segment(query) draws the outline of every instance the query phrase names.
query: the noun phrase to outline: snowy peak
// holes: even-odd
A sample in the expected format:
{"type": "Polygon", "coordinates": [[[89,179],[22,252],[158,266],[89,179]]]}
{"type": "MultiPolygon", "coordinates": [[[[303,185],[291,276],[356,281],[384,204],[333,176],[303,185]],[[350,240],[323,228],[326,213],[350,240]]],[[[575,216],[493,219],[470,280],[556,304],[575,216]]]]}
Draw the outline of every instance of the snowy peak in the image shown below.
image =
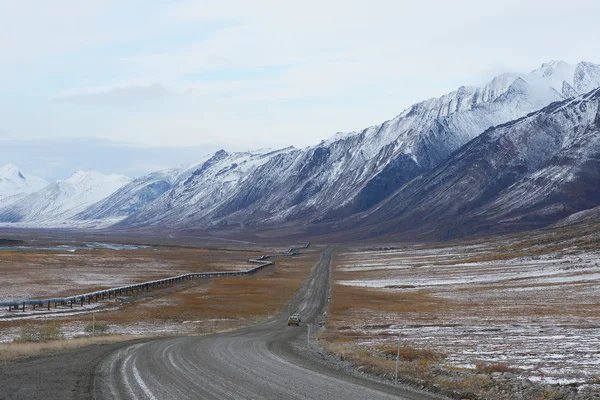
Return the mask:
{"type": "Polygon", "coordinates": [[[0,168],[0,176],[4,177],[5,176],[14,175],[14,174],[19,172],[19,168],[13,164],[9,163],[0,168]]]}
{"type": "Polygon", "coordinates": [[[86,220],[100,220],[108,218],[112,219],[116,221],[121,219],[138,211],[158,198],[164,193],[171,189],[184,170],[190,169],[182,167],[180,168],[158,171],[130,181],[126,184],[104,199],[95,203],[83,212],[77,215],[77,219],[86,220]]]}
{"type": "Polygon", "coordinates": [[[49,184],[43,179],[25,172],[13,164],[6,164],[0,168],[0,200],[10,199],[15,200],[19,198],[19,196],[37,191],[49,184]]]}
{"type": "Polygon", "coordinates": [[[600,65],[595,64],[587,62],[582,62],[577,65],[575,70],[573,79],[574,81],[574,87],[578,94],[586,93],[592,90],[600,85],[600,65]]]}
{"type": "Polygon", "coordinates": [[[48,183],[43,179],[33,175],[27,173],[23,171],[18,167],[10,163],[0,167],[0,179],[4,181],[18,182],[25,186],[33,186],[38,189],[44,186],[48,183]]]}
{"type": "Polygon", "coordinates": [[[401,152],[427,168],[436,164],[452,152],[490,127],[508,122],[538,110],[554,102],[582,94],[579,88],[600,86],[600,66],[589,63],[581,63],[575,66],[563,62],[553,61],[527,74],[507,73],[499,75],[482,87],[464,86],[438,98],[432,98],[415,104],[404,111],[395,118],[382,124],[346,134],[338,133],[332,138],[321,143],[325,146],[333,146],[337,141],[353,139],[360,146],[364,147],[359,150],[366,158],[379,157],[379,150],[387,146],[394,146],[394,153],[401,152]]]}
{"type": "Polygon", "coordinates": [[[542,64],[541,67],[531,72],[531,76],[539,77],[547,81],[555,89],[559,91],[562,90],[563,82],[567,82],[568,84],[573,85],[575,70],[578,67],[562,61],[551,61],[551,62],[542,64]]]}
{"type": "Polygon", "coordinates": [[[82,187],[103,185],[105,186],[118,185],[119,187],[129,182],[131,179],[127,176],[116,174],[105,174],[95,171],[78,171],[64,180],[58,181],[61,182],[82,187]]]}
{"type": "MultiPolygon", "coordinates": [[[[572,97],[583,94],[595,88],[600,86],[600,65],[587,62],[581,62],[575,66],[562,61],[551,61],[527,74],[505,73],[494,78],[483,87],[464,86],[455,91],[449,93],[438,98],[434,98],[415,104],[403,112],[399,117],[404,117],[418,113],[422,114],[426,113],[436,118],[447,117],[457,113],[468,111],[482,104],[492,102],[504,95],[516,83],[521,86],[524,82],[528,85],[530,90],[538,92],[538,96],[551,96],[554,90],[564,98],[572,97]]],[[[557,100],[551,97],[550,101],[557,100]]]]}
{"type": "Polygon", "coordinates": [[[600,85],[600,65],[595,64],[588,62],[581,62],[575,65],[569,64],[563,61],[552,61],[548,63],[545,63],[539,68],[533,71],[529,75],[529,80],[535,81],[536,79],[542,80],[567,98],[586,93],[600,85]]]}
{"type": "Polygon", "coordinates": [[[55,184],[49,185],[60,187],[60,191],[66,193],[70,193],[81,202],[83,202],[87,205],[100,200],[110,195],[123,186],[132,180],[128,177],[123,175],[113,174],[105,174],[95,171],[78,171],[66,179],[57,181],[55,184]]]}
{"type": "Polygon", "coordinates": [[[24,197],[18,202],[0,208],[0,222],[16,222],[33,223],[39,226],[51,225],[57,221],[65,221],[92,204],[105,198],[130,181],[128,177],[121,175],[107,175],[94,171],[79,171],[68,178],[48,185],[39,190],[24,197]]]}
{"type": "Polygon", "coordinates": [[[463,86],[456,90],[438,98],[434,98],[415,104],[399,115],[403,117],[426,112],[429,116],[437,118],[447,117],[457,113],[468,111],[479,105],[491,102],[497,99],[505,93],[515,82],[521,76],[517,74],[505,73],[494,78],[487,84],[483,87],[463,86]]]}
{"type": "Polygon", "coordinates": [[[494,78],[486,85],[482,88],[481,93],[482,93],[481,100],[483,102],[488,102],[493,101],[502,95],[514,82],[518,78],[518,74],[508,73],[504,73],[494,78]]]}

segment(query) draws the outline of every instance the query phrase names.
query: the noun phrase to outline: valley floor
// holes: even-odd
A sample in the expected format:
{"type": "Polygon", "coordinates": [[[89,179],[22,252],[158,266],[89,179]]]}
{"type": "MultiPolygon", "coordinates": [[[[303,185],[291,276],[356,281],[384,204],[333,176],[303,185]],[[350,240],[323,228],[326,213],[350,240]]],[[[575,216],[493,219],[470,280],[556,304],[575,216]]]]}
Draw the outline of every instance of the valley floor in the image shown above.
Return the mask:
{"type": "Polygon", "coordinates": [[[565,385],[580,390],[598,390],[600,386],[600,290],[598,286],[600,275],[600,250],[597,245],[598,235],[591,231],[575,237],[568,233],[555,232],[485,241],[439,245],[404,245],[387,247],[350,248],[336,254],[333,273],[334,280],[327,329],[323,336],[333,351],[359,361],[370,356],[384,360],[395,360],[398,335],[402,346],[401,357],[405,362],[419,360],[423,374],[415,373],[415,363],[404,365],[406,374],[422,378],[437,368],[449,371],[472,371],[476,373],[505,373],[534,382],[565,385]]]}
{"type": "MultiPolygon", "coordinates": [[[[270,267],[256,277],[234,277],[192,282],[166,289],[156,290],[80,306],[32,310],[29,305],[24,312],[0,309],[0,342],[10,342],[22,336],[24,326],[42,326],[49,323],[58,324],[65,338],[89,336],[85,329],[92,323],[94,313],[96,323],[107,324],[107,333],[119,335],[159,335],[208,333],[233,329],[256,323],[260,319],[278,313],[300,286],[318,257],[318,251],[307,249],[292,258],[278,258],[275,267],[270,267]]],[[[245,248],[198,248],[167,245],[123,245],[112,243],[64,242],[51,242],[38,246],[30,242],[25,246],[0,247],[0,301],[67,296],[193,272],[228,271],[245,270],[253,266],[246,261],[268,253],[284,252],[288,249],[284,245],[257,249],[249,245],[245,248]]],[[[0,359],[13,356],[13,350],[0,348],[0,359]]]]}
{"type": "MultiPolygon", "coordinates": [[[[330,301],[315,339],[322,354],[334,354],[362,372],[372,372],[388,380],[393,378],[398,339],[401,344],[400,381],[459,398],[496,399],[531,399],[536,398],[588,399],[600,393],[600,266],[599,229],[592,227],[575,231],[561,230],[474,241],[434,244],[357,245],[334,250],[330,301]]],[[[260,276],[221,278],[69,309],[12,311],[0,310],[0,342],[10,342],[23,336],[23,326],[57,324],[65,337],[90,337],[86,330],[93,318],[108,327],[107,333],[141,335],[202,334],[235,329],[283,312],[308,275],[325,247],[316,245],[291,258],[277,258],[275,268],[268,267],[260,276]]],[[[69,295],[191,272],[243,270],[248,268],[247,260],[262,254],[287,250],[286,246],[255,248],[248,244],[227,248],[199,248],[168,245],[147,245],[87,242],[52,242],[37,244],[0,248],[0,300],[69,295]]],[[[0,344],[0,360],[22,357],[42,350],[6,343],[0,344]]]]}

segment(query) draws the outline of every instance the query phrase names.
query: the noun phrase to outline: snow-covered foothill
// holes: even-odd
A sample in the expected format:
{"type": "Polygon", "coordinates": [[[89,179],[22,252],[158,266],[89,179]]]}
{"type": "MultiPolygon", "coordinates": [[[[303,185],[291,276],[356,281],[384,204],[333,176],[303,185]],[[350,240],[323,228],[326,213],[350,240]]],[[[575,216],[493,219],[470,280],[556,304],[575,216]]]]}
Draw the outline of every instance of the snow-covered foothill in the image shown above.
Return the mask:
{"type": "Polygon", "coordinates": [[[48,182],[41,178],[28,173],[22,170],[13,164],[6,164],[0,168],[0,206],[4,206],[14,202],[23,197],[24,195],[38,191],[48,185],[48,182]]]}
{"type": "Polygon", "coordinates": [[[105,198],[130,181],[130,178],[123,175],[112,174],[108,175],[93,171],[78,171],[66,179],[55,182],[46,186],[41,189],[22,198],[19,202],[0,208],[0,222],[9,223],[22,223],[37,226],[59,225],[61,221],[69,220],[76,214],[96,202],[105,198]]]}

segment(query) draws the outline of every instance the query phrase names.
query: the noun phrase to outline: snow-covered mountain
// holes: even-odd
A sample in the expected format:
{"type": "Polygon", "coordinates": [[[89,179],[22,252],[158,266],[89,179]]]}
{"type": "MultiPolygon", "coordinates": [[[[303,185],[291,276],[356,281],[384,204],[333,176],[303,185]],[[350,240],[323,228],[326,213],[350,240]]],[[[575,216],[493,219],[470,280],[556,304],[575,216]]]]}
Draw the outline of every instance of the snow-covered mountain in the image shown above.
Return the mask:
{"type": "Polygon", "coordinates": [[[419,175],[432,169],[448,158],[453,152],[489,128],[520,118],[553,102],[559,101],[600,85],[600,66],[589,63],[571,65],[561,62],[550,62],[528,74],[506,74],[496,77],[483,87],[462,87],[452,93],[413,105],[393,119],[360,131],[337,135],[315,146],[304,149],[289,149],[263,154],[218,152],[199,167],[193,178],[180,182],[158,198],[124,220],[121,224],[135,226],[145,225],[210,227],[232,225],[281,224],[296,220],[318,222],[339,219],[365,210],[377,204],[399,188],[419,175]]]}
{"type": "Polygon", "coordinates": [[[108,218],[115,221],[122,219],[139,211],[154,201],[164,193],[171,189],[182,172],[179,168],[168,170],[155,172],[131,181],[119,188],[107,197],[90,206],[75,217],[76,219],[87,220],[100,220],[108,218]]]}
{"type": "Polygon", "coordinates": [[[358,131],[338,134],[316,145],[303,149],[287,148],[274,151],[267,150],[233,153],[222,150],[204,158],[191,167],[158,172],[130,181],[121,181],[97,196],[80,197],[67,181],[58,182],[28,196],[18,204],[0,208],[0,221],[17,221],[43,225],[102,225],[118,222],[118,227],[155,227],[207,229],[226,227],[277,226],[291,224],[331,226],[330,222],[337,222],[376,209],[401,188],[442,165],[458,150],[488,130],[520,119],[553,103],[576,97],[600,86],[600,65],[584,62],[574,65],[554,60],[527,74],[502,74],[481,87],[464,87],[438,98],[433,98],[413,105],[389,121],[358,131]]]}
{"type": "Polygon", "coordinates": [[[63,226],[75,215],[101,199],[105,198],[130,181],[128,177],[121,175],[107,175],[93,171],[78,171],[67,179],[60,180],[22,198],[18,202],[0,208],[0,222],[9,223],[24,223],[30,226],[63,226]]]}
{"type": "Polygon", "coordinates": [[[0,206],[5,206],[14,202],[26,195],[37,191],[49,184],[43,179],[25,172],[12,164],[6,164],[0,168],[0,206]]]}
{"type": "Polygon", "coordinates": [[[480,233],[503,232],[545,226],[584,210],[593,210],[579,216],[587,216],[600,205],[600,87],[584,95],[553,104],[524,118],[490,129],[463,147],[442,164],[403,187],[376,207],[347,224],[344,229],[360,228],[364,232],[402,235],[406,237],[454,237],[480,233]]]}
{"type": "Polygon", "coordinates": [[[185,225],[206,218],[217,213],[219,207],[231,200],[233,196],[239,193],[239,189],[249,177],[263,165],[271,160],[282,157],[295,151],[292,147],[277,151],[261,150],[251,152],[231,153],[221,150],[180,174],[171,189],[136,213],[129,216],[122,224],[130,226],[147,225],[155,225],[168,226],[185,225]]]}

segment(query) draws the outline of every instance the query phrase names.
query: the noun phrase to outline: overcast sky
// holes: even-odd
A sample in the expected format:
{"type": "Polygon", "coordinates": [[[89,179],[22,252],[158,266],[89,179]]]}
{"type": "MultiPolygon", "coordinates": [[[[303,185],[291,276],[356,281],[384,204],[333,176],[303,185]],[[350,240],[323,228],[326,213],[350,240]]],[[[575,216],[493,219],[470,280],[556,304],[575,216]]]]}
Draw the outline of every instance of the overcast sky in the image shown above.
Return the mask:
{"type": "Polygon", "coordinates": [[[217,148],[237,150],[294,145],[300,147],[315,144],[337,132],[357,130],[390,119],[415,102],[443,94],[465,84],[479,85],[502,71],[527,72],[552,59],[600,62],[600,3],[596,0],[456,0],[278,1],[72,0],[0,0],[0,164],[11,162],[51,180],[65,177],[78,168],[135,175],[192,161],[217,148]]]}

